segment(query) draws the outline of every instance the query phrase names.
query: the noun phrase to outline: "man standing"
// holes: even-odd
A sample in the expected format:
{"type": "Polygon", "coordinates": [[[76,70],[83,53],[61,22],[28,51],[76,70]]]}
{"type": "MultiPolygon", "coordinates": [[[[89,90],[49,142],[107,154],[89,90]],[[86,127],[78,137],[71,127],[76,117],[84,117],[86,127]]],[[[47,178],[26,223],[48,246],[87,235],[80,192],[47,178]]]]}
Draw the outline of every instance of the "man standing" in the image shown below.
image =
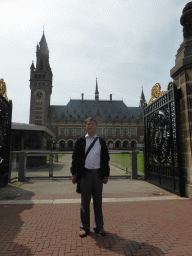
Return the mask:
{"type": "Polygon", "coordinates": [[[85,136],[78,138],[75,144],[75,147],[72,158],[72,165],[71,169],[72,177],[71,179],[73,184],[75,184],[76,178],[81,179],[81,186],[80,184],[81,192],[81,220],[82,224],[80,228],[79,237],[85,237],[89,233],[90,229],[90,208],[91,194],[93,197],[93,202],[95,219],[94,223],[93,228],[95,232],[101,235],[107,235],[103,227],[104,223],[103,221],[102,206],[102,198],[103,182],[105,185],[108,181],[108,178],[110,170],[109,165],[109,155],[105,140],[103,138],[97,137],[96,132],[98,126],[96,120],[91,117],[85,120],[85,126],[87,133],[85,136]],[[86,152],[94,140],[94,143],[87,156],[85,160],[86,152]]]}

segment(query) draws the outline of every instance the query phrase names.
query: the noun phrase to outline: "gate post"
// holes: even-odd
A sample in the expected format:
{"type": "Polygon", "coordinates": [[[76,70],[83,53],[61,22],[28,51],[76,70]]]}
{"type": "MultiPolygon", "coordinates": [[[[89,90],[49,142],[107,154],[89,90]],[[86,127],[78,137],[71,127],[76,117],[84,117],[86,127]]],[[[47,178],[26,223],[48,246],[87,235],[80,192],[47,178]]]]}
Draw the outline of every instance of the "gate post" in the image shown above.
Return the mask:
{"type": "Polygon", "coordinates": [[[192,3],[190,2],[185,5],[183,10],[180,22],[183,27],[183,34],[184,40],[177,52],[175,63],[175,65],[170,71],[171,77],[175,80],[173,81],[176,85],[178,89],[179,87],[181,91],[181,98],[178,102],[180,109],[180,115],[179,119],[180,129],[180,149],[179,147],[181,158],[181,167],[179,168],[180,184],[180,188],[181,196],[186,196],[192,199],[192,96],[192,57],[191,53],[192,49],[192,42],[191,38],[192,34],[192,26],[191,22],[192,18],[192,3]]]}
{"type": "Polygon", "coordinates": [[[53,178],[53,155],[51,152],[49,155],[49,178],[53,178]]]}
{"type": "Polygon", "coordinates": [[[26,164],[26,156],[25,152],[20,152],[19,155],[19,170],[18,177],[18,181],[23,181],[25,180],[26,164]]]}
{"type": "Polygon", "coordinates": [[[9,167],[10,147],[10,143],[11,127],[12,107],[12,101],[8,101],[8,99],[6,93],[6,84],[3,79],[0,79],[0,132],[1,130],[0,140],[0,187],[8,184],[10,174],[9,171],[9,167]]]}
{"type": "Polygon", "coordinates": [[[54,161],[57,162],[58,162],[58,154],[54,154],[54,161]]]}
{"type": "Polygon", "coordinates": [[[132,151],[131,154],[131,160],[132,174],[131,178],[133,179],[137,179],[137,152],[136,151],[132,151]]]}
{"type": "Polygon", "coordinates": [[[10,150],[9,163],[9,172],[8,179],[8,183],[10,183],[11,179],[11,175],[13,162],[14,158],[14,152],[13,154],[10,150]]]}

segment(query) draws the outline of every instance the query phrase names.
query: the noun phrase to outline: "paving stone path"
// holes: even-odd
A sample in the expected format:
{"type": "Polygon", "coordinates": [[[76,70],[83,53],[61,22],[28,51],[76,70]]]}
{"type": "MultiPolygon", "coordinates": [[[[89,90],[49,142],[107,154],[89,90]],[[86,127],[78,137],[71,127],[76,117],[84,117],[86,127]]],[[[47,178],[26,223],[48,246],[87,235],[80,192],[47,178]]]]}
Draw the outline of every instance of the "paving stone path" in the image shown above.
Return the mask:
{"type": "MultiPolygon", "coordinates": [[[[192,209],[192,199],[181,198],[173,194],[142,180],[120,179],[110,179],[108,183],[103,188],[103,204],[104,226],[108,234],[104,237],[94,233],[92,227],[90,234],[84,238],[79,238],[80,214],[80,195],[75,192],[76,186],[72,184],[70,180],[43,180],[32,179],[22,182],[16,181],[0,189],[0,255],[18,256],[25,255],[70,256],[119,255],[155,255],[192,256],[192,221],[191,217],[192,209]]],[[[93,223],[93,205],[91,202],[91,223],[93,223]]]]}

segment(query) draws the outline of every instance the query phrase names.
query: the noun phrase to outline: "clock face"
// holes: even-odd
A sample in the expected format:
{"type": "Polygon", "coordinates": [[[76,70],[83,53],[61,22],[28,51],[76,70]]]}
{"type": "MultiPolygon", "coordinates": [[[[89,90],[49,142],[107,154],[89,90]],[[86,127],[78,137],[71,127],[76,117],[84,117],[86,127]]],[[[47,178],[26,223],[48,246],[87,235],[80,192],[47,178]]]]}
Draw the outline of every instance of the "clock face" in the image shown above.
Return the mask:
{"type": "Polygon", "coordinates": [[[36,97],[39,99],[41,99],[43,96],[42,92],[37,92],[36,97]]]}

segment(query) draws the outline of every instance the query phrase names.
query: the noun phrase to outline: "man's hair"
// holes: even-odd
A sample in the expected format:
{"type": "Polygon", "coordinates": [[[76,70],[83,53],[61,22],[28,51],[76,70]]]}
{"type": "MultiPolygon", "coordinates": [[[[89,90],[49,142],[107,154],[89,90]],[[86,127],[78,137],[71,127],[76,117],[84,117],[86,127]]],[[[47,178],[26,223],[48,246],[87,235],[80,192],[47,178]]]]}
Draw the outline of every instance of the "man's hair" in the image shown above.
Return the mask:
{"type": "Polygon", "coordinates": [[[87,124],[87,122],[89,122],[93,121],[97,124],[98,124],[96,120],[92,117],[90,117],[85,120],[85,124],[87,124]]]}

